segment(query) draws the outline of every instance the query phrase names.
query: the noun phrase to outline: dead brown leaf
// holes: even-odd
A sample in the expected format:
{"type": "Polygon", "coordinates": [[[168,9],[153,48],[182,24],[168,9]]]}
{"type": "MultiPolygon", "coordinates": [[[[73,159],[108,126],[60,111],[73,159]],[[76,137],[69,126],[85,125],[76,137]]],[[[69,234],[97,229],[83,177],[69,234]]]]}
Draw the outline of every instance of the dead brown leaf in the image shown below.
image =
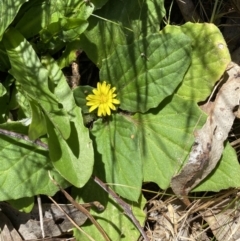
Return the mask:
{"type": "Polygon", "coordinates": [[[235,117],[233,112],[234,108],[239,105],[240,95],[240,68],[236,63],[231,62],[226,71],[226,83],[222,85],[217,95],[215,100],[211,105],[211,109],[207,120],[203,127],[195,133],[195,140],[187,163],[183,168],[180,173],[172,178],[171,185],[173,190],[176,195],[182,197],[183,202],[188,206],[190,203],[187,197],[188,193],[205,178],[209,175],[216,166],[221,157],[224,147],[223,143],[227,138],[235,117]]]}

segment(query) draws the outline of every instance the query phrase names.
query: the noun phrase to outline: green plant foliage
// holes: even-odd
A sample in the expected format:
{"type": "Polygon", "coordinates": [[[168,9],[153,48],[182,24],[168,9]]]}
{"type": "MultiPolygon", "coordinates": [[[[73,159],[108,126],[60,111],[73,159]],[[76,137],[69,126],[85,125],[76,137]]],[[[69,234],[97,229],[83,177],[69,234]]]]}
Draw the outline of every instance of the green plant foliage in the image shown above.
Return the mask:
{"type": "MultiPolygon", "coordinates": [[[[91,212],[112,240],[137,240],[139,232],[117,203],[92,180],[90,176],[95,175],[110,186],[117,194],[131,204],[135,215],[142,226],[145,216],[143,208],[146,201],[141,194],[143,182],[154,182],[164,190],[168,188],[172,177],[179,172],[188,159],[189,153],[194,142],[194,132],[204,124],[207,116],[199,109],[198,102],[205,101],[230,62],[230,56],[224,39],[218,28],[213,24],[187,23],[181,26],[166,26],[163,30],[159,31],[165,13],[164,1],[124,0],[120,1],[108,0],[57,0],[53,1],[45,0],[1,0],[0,5],[0,129],[6,133],[0,135],[0,201],[7,201],[22,211],[30,211],[33,203],[34,196],[39,194],[54,195],[58,189],[50,180],[48,173],[64,188],[74,185],[73,195],[78,202],[100,201],[106,211],[100,212],[93,209],[91,212]],[[84,83],[88,70],[82,58],[82,51],[100,68],[100,76],[87,76],[88,83],[94,87],[98,78],[116,88],[116,97],[120,102],[110,116],[97,117],[97,109],[90,113],[86,103],[86,95],[95,93],[92,86],[80,86],[73,90],[68,85],[62,69],[71,76],[70,66],[74,60],[79,65],[80,83],[84,83]]],[[[213,172],[192,191],[215,191],[240,186],[240,167],[234,150],[227,143],[222,158],[213,172]]],[[[115,95],[108,95],[107,88],[95,98],[96,108],[110,106],[115,95]]],[[[95,240],[104,240],[98,230],[88,222],[81,228],[95,240]]],[[[76,240],[87,240],[87,237],[75,230],[76,240]]]]}
{"type": "Polygon", "coordinates": [[[229,63],[231,59],[226,43],[219,29],[215,25],[211,24],[199,24],[187,23],[179,27],[175,26],[167,26],[162,32],[162,34],[177,32],[186,34],[192,41],[192,62],[190,67],[186,75],[185,75],[183,83],[181,87],[178,91],[178,95],[182,96],[184,98],[190,99],[196,101],[196,102],[205,100],[210,93],[213,87],[216,82],[221,76],[229,63]]]}
{"type": "Polygon", "coordinates": [[[49,40],[49,37],[54,37],[52,36],[57,35],[64,38],[64,34],[69,31],[71,32],[73,29],[80,34],[85,29],[80,26],[79,28],[79,23],[80,23],[88,18],[94,9],[94,8],[86,4],[84,0],[63,1],[59,0],[53,1],[42,0],[40,1],[34,1],[37,3],[33,5],[31,2],[28,3],[30,7],[26,6],[27,12],[24,8],[21,19],[17,23],[16,27],[23,35],[26,38],[32,37],[40,32],[45,34],[41,36],[45,39],[45,41],[49,40]]]}
{"type": "MultiPolygon", "coordinates": [[[[134,115],[123,115],[127,121],[124,125],[129,134],[122,130],[118,132],[120,120],[116,117],[112,117],[107,123],[96,122],[92,132],[95,137],[96,146],[98,151],[101,155],[105,168],[106,181],[115,184],[114,188],[119,194],[132,200],[136,200],[138,196],[137,190],[140,190],[141,186],[137,184],[137,177],[135,176],[135,184],[133,186],[136,190],[126,192],[126,187],[130,187],[129,183],[134,183],[131,179],[133,179],[127,168],[119,168],[118,165],[129,166],[128,157],[120,158],[124,153],[121,142],[123,142],[125,146],[129,147],[132,140],[129,136],[133,136],[138,145],[133,146],[131,157],[135,162],[135,166],[142,165],[143,175],[142,177],[138,171],[138,177],[146,181],[156,182],[161,188],[165,189],[169,186],[172,176],[176,174],[187,159],[194,139],[193,133],[196,128],[200,128],[205,121],[205,117],[195,102],[179,95],[186,88],[185,82],[189,81],[186,77],[191,69],[188,69],[184,79],[184,73],[176,72],[176,76],[170,76],[173,72],[180,69],[183,71],[183,63],[186,63],[186,71],[188,67],[187,62],[182,56],[190,56],[186,49],[182,50],[178,56],[179,46],[183,46],[182,41],[187,44],[189,39],[181,35],[177,35],[181,32],[173,30],[170,35],[165,34],[163,38],[159,38],[155,46],[154,40],[158,35],[153,35],[143,40],[146,50],[150,49],[150,54],[140,55],[142,47],[141,41],[137,41],[128,46],[118,46],[113,54],[107,59],[103,63],[100,74],[101,79],[109,81],[112,85],[117,87],[118,95],[121,101],[120,108],[132,112],[148,112],[144,114],[138,113],[134,115]],[[176,87],[183,81],[177,90],[177,94],[173,95],[176,87]],[[174,86],[169,84],[176,80],[179,82],[174,86]],[[108,169],[115,170],[111,172],[113,177],[109,176],[108,169]],[[166,83],[168,91],[161,87],[166,83]],[[102,147],[103,140],[105,140],[104,147],[102,147]],[[141,154],[141,159],[139,159],[139,151],[141,154]],[[167,52],[167,47],[172,55],[167,52]],[[154,61],[151,64],[151,56],[154,61]],[[163,76],[167,76],[166,81],[163,76]],[[159,84],[161,86],[158,93],[159,84]],[[172,96],[166,99],[168,95],[172,96]],[[148,108],[157,106],[157,108],[148,108]],[[177,62],[176,66],[173,65],[177,62]]],[[[230,61],[228,51],[220,51],[219,55],[224,59],[224,64],[218,67],[217,72],[222,73],[226,66],[227,60],[230,61]]],[[[205,56],[204,55],[192,55],[192,63],[204,61],[205,56]]],[[[225,187],[236,186],[238,179],[230,182],[228,177],[224,178],[225,187]]],[[[205,90],[211,84],[204,82],[198,82],[198,91],[205,90]]],[[[201,79],[202,72],[195,71],[195,80],[201,79]]],[[[216,78],[216,71],[209,71],[209,78],[216,78]]],[[[225,43],[219,34],[218,39],[221,43],[225,43]]],[[[207,190],[211,190],[217,188],[210,185],[207,190]]],[[[216,34],[214,28],[212,34],[216,34]]],[[[193,95],[196,95],[193,89],[193,95]]],[[[222,166],[219,171],[222,172],[222,166]]]]}
{"type": "Polygon", "coordinates": [[[144,181],[151,181],[157,183],[163,190],[169,187],[172,176],[176,173],[186,160],[186,159],[194,140],[193,131],[204,123],[205,117],[201,112],[196,104],[179,97],[175,95],[172,99],[168,99],[157,108],[150,111],[144,114],[135,114],[132,120],[138,128],[139,140],[139,148],[141,152],[141,158],[143,165],[143,169],[144,181]]]}
{"type": "Polygon", "coordinates": [[[142,166],[140,154],[142,154],[138,150],[138,135],[136,126],[132,125],[129,125],[129,121],[121,115],[113,115],[111,121],[104,123],[100,120],[94,123],[94,127],[92,133],[96,139],[95,140],[96,145],[97,143],[96,150],[97,149],[95,154],[97,158],[98,162],[104,165],[105,177],[107,182],[114,184],[113,189],[122,196],[131,200],[137,201],[139,197],[142,181],[142,166]]]}
{"type": "Polygon", "coordinates": [[[80,51],[80,40],[75,40],[66,44],[66,46],[65,50],[64,50],[62,55],[57,61],[58,64],[60,68],[62,68],[69,65],[74,61],[75,61],[78,54],[78,51],[80,51]]]}
{"type": "Polygon", "coordinates": [[[74,97],[77,105],[81,107],[82,107],[82,111],[85,113],[89,113],[89,108],[90,107],[86,106],[86,96],[91,93],[92,93],[93,87],[89,86],[80,86],[76,88],[75,88],[73,92],[74,93],[74,97]]]}
{"type": "Polygon", "coordinates": [[[82,48],[85,50],[89,58],[96,64],[100,66],[102,65],[102,59],[109,57],[114,51],[118,44],[128,44],[139,38],[145,37],[150,33],[156,33],[159,29],[159,23],[165,14],[164,4],[164,0],[156,1],[134,0],[132,1],[108,1],[106,5],[101,9],[94,12],[94,16],[89,18],[89,28],[82,34],[80,39],[82,48]]]}
{"type": "MultiPolygon", "coordinates": [[[[85,203],[92,202],[92,200],[96,200],[96,196],[98,197],[98,201],[105,207],[104,211],[100,212],[95,208],[91,209],[91,213],[94,217],[97,220],[111,240],[135,240],[139,237],[139,233],[137,229],[127,216],[123,212],[123,211],[114,200],[107,195],[97,184],[90,180],[84,188],[80,189],[73,189],[73,196],[76,197],[76,200],[81,203],[85,203]],[[91,192],[88,191],[91,190],[91,192]]],[[[139,222],[142,227],[145,220],[145,214],[143,210],[145,203],[146,199],[142,196],[138,199],[138,203],[129,202],[132,209],[133,213],[139,222]]],[[[95,240],[104,241],[103,237],[100,233],[95,227],[93,230],[89,220],[82,228],[83,230],[95,240]]],[[[90,240],[82,233],[75,229],[75,236],[77,240],[86,241],[90,240]]]]}
{"type": "Polygon", "coordinates": [[[89,133],[87,129],[83,126],[83,118],[81,114],[81,110],[77,106],[74,100],[73,93],[70,89],[66,81],[66,80],[58,66],[53,59],[48,56],[44,56],[43,63],[48,71],[48,75],[53,87],[55,83],[55,87],[53,92],[68,114],[69,119],[71,128],[71,133],[68,139],[64,140],[61,136],[59,131],[53,127],[51,123],[47,120],[48,131],[49,137],[49,144],[50,156],[54,166],[67,180],[73,184],[78,187],[82,187],[86,183],[90,177],[92,173],[93,165],[93,153],[92,142],[89,137],[89,133]]]}
{"type": "Polygon", "coordinates": [[[86,159],[79,159],[80,154],[79,145],[80,144],[76,132],[71,135],[73,135],[68,141],[68,142],[63,139],[57,129],[54,127],[49,119],[46,120],[49,139],[48,137],[49,143],[49,154],[55,168],[60,172],[63,177],[74,185],[78,187],[82,187],[89,179],[92,172],[93,161],[91,154],[91,142],[86,142],[85,144],[81,149],[85,148],[85,152],[88,152],[90,156],[85,156],[86,159]],[[89,161],[91,162],[86,162],[89,161]]]}
{"type": "Polygon", "coordinates": [[[4,86],[0,83],[0,97],[1,97],[7,93],[7,92],[4,86]]]}
{"type": "Polygon", "coordinates": [[[15,200],[8,200],[8,203],[12,204],[10,205],[12,206],[18,210],[24,212],[29,213],[32,209],[34,205],[34,197],[25,197],[15,200]]]}
{"type": "Polygon", "coordinates": [[[19,9],[22,5],[24,3],[28,1],[26,0],[3,0],[1,1],[0,2],[0,23],[1,21],[0,28],[0,41],[1,41],[4,31],[6,30],[9,25],[14,19],[17,14],[19,9]]]}
{"type": "Polygon", "coordinates": [[[0,44],[0,71],[4,71],[3,72],[7,71],[10,67],[10,63],[6,52],[3,44],[2,43],[1,41],[0,44]]]}
{"type": "MultiPolygon", "coordinates": [[[[48,151],[39,147],[34,144],[22,139],[12,138],[1,135],[0,144],[0,157],[1,161],[0,170],[0,184],[2,188],[0,190],[0,201],[23,198],[24,197],[31,197],[40,194],[53,195],[58,189],[51,181],[48,176],[48,170],[54,178],[54,179],[64,187],[70,184],[64,180],[56,171],[53,167],[48,156],[48,151]]],[[[7,130],[16,131],[22,134],[27,134],[27,127],[23,126],[20,122],[16,123],[9,123],[0,125],[0,128],[7,130]]]]}
{"type": "Polygon", "coordinates": [[[50,156],[56,169],[71,183],[79,187],[85,184],[91,175],[93,163],[92,146],[88,136],[88,132],[83,125],[83,121],[81,115],[74,102],[73,95],[68,86],[63,76],[57,66],[48,61],[48,65],[49,71],[43,66],[29,43],[16,30],[12,29],[4,35],[4,41],[10,60],[12,66],[11,73],[21,85],[21,91],[29,100],[31,104],[33,116],[29,131],[30,137],[34,139],[44,134],[48,129],[49,139],[49,146],[50,156]],[[53,83],[57,83],[58,85],[55,90],[55,95],[48,89],[48,77],[52,78],[53,83]],[[47,126],[51,127],[46,129],[43,112],[47,117],[47,126]],[[63,104],[63,108],[59,109],[59,103],[63,104]],[[9,36],[16,37],[11,41],[9,36]],[[81,172],[82,168],[84,168],[84,172],[81,172]],[[24,53],[21,49],[25,49],[24,53]],[[75,171],[79,169],[79,173],[75,171]],[[60,147],[61,152],[58,151],[60,147]]]}
{"type": "Polygon", "coordinates": [[[217,192],[223,189],[226,189],[230,187],[238,187],[240,184],[240,177],[239,173],[240,171],[240,167],[236,154],[235,150],[231,147],[229,143],[228,143],[225,148],[221,160],[218,164],[218,165],[211,174],[198,185],[193,191],[213,191],[217,192]]]}
{"type": "Polygon", "coordinates": [[[21,92],[27,97],[37,102],[53,122],[55,126],[59,129],[62,135],[65,139],[69,137],[70,133],[70,124],[65,112],[59,108],[58,100],[56,98],[50,91],[48,88],[48,74],[46,69],[42,65],[31,45],[28,43],[18,31],[14,29],[10,29],[5,33],[3,41],[7,51],[11,64],[11,70],[9,71],[21,85],[21,92]]]}
{"type": "Polygon", "coordinates": [[[32,102],[34,101],[29,101],[29,103],[31,107],[31,111],[32,115],[31,124],[30,123],[28,134],[30,139],[35,140],[40,137],[46,134],[47,133],[45,119],[44,115],[40,107],[35,103],[32,102]]]}
{"type": "Polygon", "coordinates": [[[133,112],[145,112],[151,108],[157,107],[162,100],[173,93],[182,80],[184,75],[190,64],[191,58],[191,44],[190,40],[186,35],[180,34],[167,34],[165,35],[155,34],[147,36],[144,40],[135,41],[133,44],[124,46],[119,45],[115,50],[111,57],[104,61],[100,73],[100,79],[109,81],[114,86],[116,86],[121,104],[120,105],[121,109],[133,112]]]}

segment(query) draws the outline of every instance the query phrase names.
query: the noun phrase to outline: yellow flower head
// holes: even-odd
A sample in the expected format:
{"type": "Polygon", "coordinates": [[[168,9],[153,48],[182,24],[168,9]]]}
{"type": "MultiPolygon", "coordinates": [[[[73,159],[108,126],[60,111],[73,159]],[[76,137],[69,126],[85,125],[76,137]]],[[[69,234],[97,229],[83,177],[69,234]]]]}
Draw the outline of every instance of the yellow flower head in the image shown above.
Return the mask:
{"type": "Polygon", "coordinates": [[[114,98],[118,95],[114,93],[116,89],[115,87],[111,88],[111,85],[106,83],[105,81],[102,83],[98,82],[97,84],[97,88],[95,89],[93,89],[93,94],[89,94],[86,98],[87,102],[86,104],[87,106],[91,106],[89,110],[89,112],[91,112],[97,108],[98,108],[97,116],[103,116],[110,115],[111,113],[111,109],[114,110],[116,110],[115,104],[120,104],[120,101],[114,98]]]}

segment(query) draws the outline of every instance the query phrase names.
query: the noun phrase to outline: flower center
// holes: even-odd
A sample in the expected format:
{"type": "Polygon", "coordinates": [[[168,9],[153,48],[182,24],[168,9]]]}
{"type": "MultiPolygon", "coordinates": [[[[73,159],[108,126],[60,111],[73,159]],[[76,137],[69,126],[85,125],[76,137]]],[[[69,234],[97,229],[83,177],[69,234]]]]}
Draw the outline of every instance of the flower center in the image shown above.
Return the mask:
{"type": "Polygon", "coordinates": [[[108,100],[108,96],[102,94],[100,97],[100,101],[102,104],[107,102],[108,100]]]}

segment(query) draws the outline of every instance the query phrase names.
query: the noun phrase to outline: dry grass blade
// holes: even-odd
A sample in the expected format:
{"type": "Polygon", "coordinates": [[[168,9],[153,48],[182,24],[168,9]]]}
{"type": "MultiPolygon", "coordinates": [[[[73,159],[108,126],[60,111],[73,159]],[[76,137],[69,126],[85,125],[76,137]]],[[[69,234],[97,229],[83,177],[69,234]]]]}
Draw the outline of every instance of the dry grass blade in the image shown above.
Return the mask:
{"type": "Polygon", "coordinates": [[[62,209],[60,205],[58,205],[58,203],[53,199],[49,196],[47,197],[63,212],[69,220],[80,232],[84,233],[84,235],[85,235],[90,239],[88,240],[95,241],[91,236],[90,236],[76,224],[72,218],[62,209]]]}
{"type": "Polygon", "coordinates": [[[94,181],[102,188],[113,197],[114,200],[121,206],[125,213],[132,221],[138,229],[142,236],[146,241],[150,241],[149,240],[146,234],[143,229],[140,225],[138,221],[135,217],[130,206],[130,205],[125,202],[110,188],[97,177],[95,176],[93,176],[94,181]]]}
{"type": "Polygon", "coordinates": [[[79,211],[80,211],[85,214],[96,227],[102,235],[106,241],[110,241],[109,237],[107,235],[103,229],[100,225],[89,212],[88,210],[83,207],[83,206],[78,203],[63,189],[61,187],[51,176],[49,172],[49,176],[51,180],[61,191],[70,203],[75,206],[75,207],[79,209],[79,211]]]}

